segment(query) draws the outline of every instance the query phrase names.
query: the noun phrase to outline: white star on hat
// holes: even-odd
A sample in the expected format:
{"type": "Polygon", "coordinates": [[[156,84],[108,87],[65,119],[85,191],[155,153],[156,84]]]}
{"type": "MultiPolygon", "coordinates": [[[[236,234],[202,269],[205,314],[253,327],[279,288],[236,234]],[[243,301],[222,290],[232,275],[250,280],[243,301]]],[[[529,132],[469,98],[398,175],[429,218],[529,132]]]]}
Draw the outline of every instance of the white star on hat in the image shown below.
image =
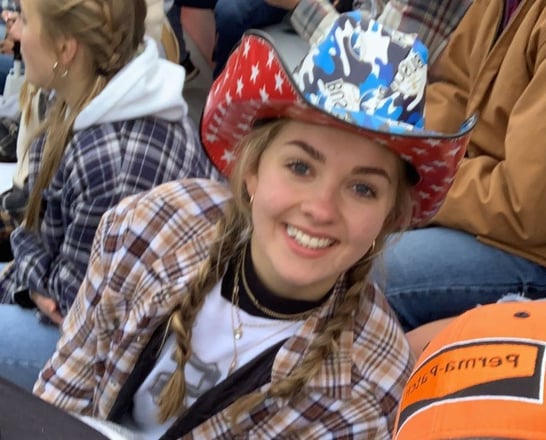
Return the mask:
{"type": "Polygon", "coordinates": [[[256,83],[257,77],[258,77],[260,72],[258,64],[257,63],[253,65],[252,66],[251,70],[252,68],[251,78],[250,78],[253,83],[256,83]]]}

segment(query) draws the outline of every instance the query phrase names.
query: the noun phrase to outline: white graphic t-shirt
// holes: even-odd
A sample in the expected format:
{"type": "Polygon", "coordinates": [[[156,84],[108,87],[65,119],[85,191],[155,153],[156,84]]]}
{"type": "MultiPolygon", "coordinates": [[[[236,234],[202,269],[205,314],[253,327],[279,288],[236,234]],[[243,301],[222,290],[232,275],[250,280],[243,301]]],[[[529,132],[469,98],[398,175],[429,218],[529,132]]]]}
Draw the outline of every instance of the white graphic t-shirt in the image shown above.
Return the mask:
{"type": "MultiPolygon", "coordinates": [[[[227,377],[234,358],[236,343],[237,366],[240,367],[276,343],[293,335],[302,325],[304,321],[291,321],[271,319],[253,316],[240,309],[235,309],[231,302],[221,295],[221,282],[207,295],[203,307],[197,316],[192,336],[193,355],[185,366],[186,390],[185,406],[190,407],[198,397],[227,377]],[[238,327],[242,336],[238,339],[234,338],[234,331],[238,327]]],[[[171,419],[162,424],[157,421],[158,399],[162,389],[172,373],[177,367],[174,357],[176,342],[174,335],[170,335],[167,339],[155,366],[139,388],[133,399],[134,406],[131,419],[125,421],[124,425],[139,433],[139,438],[148,439],[157,439],[174,423],[175,419],[171,419]]]]}

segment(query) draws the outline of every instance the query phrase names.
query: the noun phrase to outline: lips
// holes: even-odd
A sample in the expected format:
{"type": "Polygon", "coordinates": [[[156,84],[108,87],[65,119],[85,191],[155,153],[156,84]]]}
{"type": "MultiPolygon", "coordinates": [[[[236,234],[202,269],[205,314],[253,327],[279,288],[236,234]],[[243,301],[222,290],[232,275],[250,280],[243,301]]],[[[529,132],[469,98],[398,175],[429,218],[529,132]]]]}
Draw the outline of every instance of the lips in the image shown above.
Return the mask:
{"type": "Polygon", "coordinates": [[[323,249],[328,247],[334,244],[335,240],[329,238],[319,237],[315,237],[307,234],[302,231],[291,225],[287,225],[286,229],[288,236],[292,238],[301,246],[311,249],[323,249]]]}

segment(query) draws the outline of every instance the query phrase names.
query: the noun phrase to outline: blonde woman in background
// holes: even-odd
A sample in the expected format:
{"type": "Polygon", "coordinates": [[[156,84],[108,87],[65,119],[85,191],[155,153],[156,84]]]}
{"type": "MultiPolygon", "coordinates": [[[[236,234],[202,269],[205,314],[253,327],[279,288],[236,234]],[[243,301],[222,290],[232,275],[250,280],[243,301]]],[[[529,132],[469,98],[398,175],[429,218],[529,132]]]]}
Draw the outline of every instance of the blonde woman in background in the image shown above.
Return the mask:
{"type": "Polygon", "coordinates": [[[208,176],[216,174],[201,147],[194,126],[187,115],[187,106],[182,97],[184,72],[182,68],[159,58],[156,44],[144,34],[145,0],[83,0],[68,2],[60,0],[22,0],[20,21],[21,48],[26,67],[26,79],[34,87],[52,91],[54,97],[29,149],[28,201],[22,224],[10,235],[14,260],[1,275],[0,292],[6,305],[0,306],[0,375],[28,388],[32,385],[40,368],[54,349],[59,333],[57,327],[70,307],[86,271],[93,237],[102,214],[125,196],[136,193],[181,176],[208,176]],[[34,310],[38,312],[39,320],[35,319],[34,310]]]}
{"type": "MultiPolygon", "coordinates": [[[[13,181],[13,186],[0,195],[0,262],[10,261],[13,257],[9,240],[10,234],[20,222],[28,199],[28,189],[25,183],[28,176],[29,158],[28,149],[40,122],[45,115],[45,108],[47,101],[48,91],[39,89],[25,81],[20,91],[19,104],[20,113],[15,110],[14,118],[18,119],[16,135],[16,148],[17,164],[14,170],[13,181]]],[[[170,32],[168,23],[163,10],[164,4],[163,0],[146,0],[147,6],[145,25],[146,34],[153,38],[164,57],[172,61],[178,59],[178,50],[175,39],[170,32]]],[[[19,41],[21,26],[17,26],[11,33],[13,39],[19,41]]]]}

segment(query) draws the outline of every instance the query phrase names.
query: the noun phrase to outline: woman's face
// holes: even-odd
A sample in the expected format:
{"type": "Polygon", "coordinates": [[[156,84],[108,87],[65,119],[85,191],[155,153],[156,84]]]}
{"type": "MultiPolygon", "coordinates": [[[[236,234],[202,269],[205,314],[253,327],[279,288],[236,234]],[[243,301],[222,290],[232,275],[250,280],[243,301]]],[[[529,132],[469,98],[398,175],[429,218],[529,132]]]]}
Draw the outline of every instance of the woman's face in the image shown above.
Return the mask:
{"type": "Polygon", "coordinates": [[[42,22],[38,12],[37,0],[21,0],[21,14],[16,26],[17,26],[16,32],[20,34],[22,56],[25,64],[25,71],[26,79],[32,84],[38,87],[51,88],[52,82],[55,76],[53,70],[56,59],[54,51],[49,48],[44,41],[42,29],[42,22]]]}
{"type": "Polygon", "coordinates": [[[252,208],[253,230],[251,241],[252,258],[259,276],[268,287],[281,296],[306,300],[319,299],[332,287],[338,277],[365,255],[378,235],[394,203],[399,176],[398,159],[392,152],[359,135],[335,128],[292,121],[284,126],[262,155],[257,172],[248,174],[245,180],[248,192],[253,198],[252,208]]]}

